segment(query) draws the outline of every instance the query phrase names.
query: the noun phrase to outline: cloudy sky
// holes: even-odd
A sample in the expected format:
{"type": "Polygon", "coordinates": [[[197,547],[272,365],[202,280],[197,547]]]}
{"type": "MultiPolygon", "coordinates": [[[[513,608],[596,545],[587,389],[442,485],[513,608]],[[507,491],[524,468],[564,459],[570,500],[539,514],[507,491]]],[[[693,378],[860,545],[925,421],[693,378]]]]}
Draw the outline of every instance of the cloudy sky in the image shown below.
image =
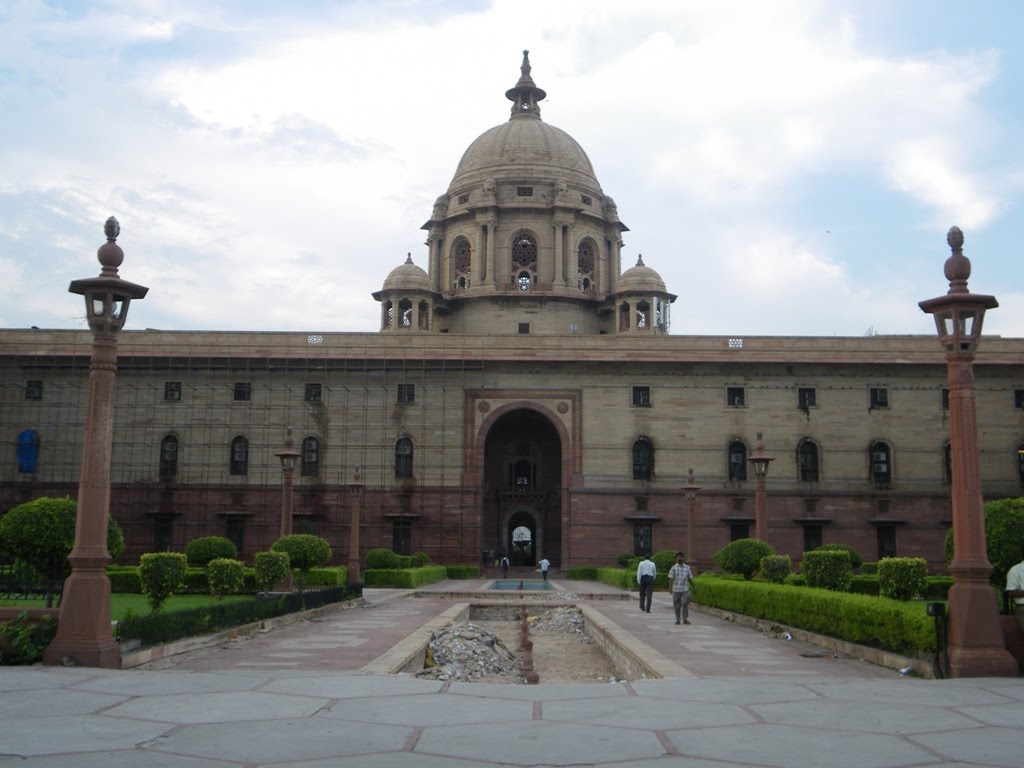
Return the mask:
{"type": "Polygon", "coordinates": [[[504,91],[518,80],[522,49],[529,49],[534,79],[548,94],[542,118],[572,134],[588,153],[604,191],[615,198],[626,232],[622,266],[631,266],[640,253],[679,297],[671,313],[673,334],[851,336],[934,332],[916,302],[944,293],[945,232],[954,224],[964,229],[974,292],[996,294],[1001,306],[986,317],[986,333],[1024,337],[1024,269],[1018,252],[1024,242],[1024,45],[1024,5],[1016,0],[785,1],[419,0],[312,1],[122,0],[89,3],[0,0],[0,327],[82,328],[80,300],[65,291],[70,280],[96,275],[104,219],[114,214],[122,224],[123,278],[150,286],[149,297],[133,307],[129,328],[336,331],[377,331],[380,306],[370,296],[407,253],[426,268],[423,224],[473,138],[509,117],[504,91]]]}

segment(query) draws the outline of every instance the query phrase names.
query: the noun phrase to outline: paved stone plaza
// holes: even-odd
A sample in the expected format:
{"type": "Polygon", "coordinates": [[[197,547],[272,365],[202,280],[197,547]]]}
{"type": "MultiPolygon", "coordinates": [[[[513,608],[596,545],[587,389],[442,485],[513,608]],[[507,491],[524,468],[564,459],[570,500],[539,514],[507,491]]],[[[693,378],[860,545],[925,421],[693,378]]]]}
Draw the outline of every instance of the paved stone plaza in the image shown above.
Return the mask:
{"type": "MultiPolygon", "coordinates": [[[[0,766],[201,768],[205,766],[426,767],[608,765],[622,768],[768,766],[994,766],[1020,768],[1024,742],[1019,722],[1024,706],[1024,681],[1016,679],[924,680],[876,665],[823,652],[820,647],[772,636],[697,610],[691,626],[675,627],[668,595],[658,594],[651,614],[637,611],[633,600],[588,602],[675,674],[667,679],[531,686],[440,682],[374,673],[374,660],[449,607],[455,598],[409,598],[395,591],[368,590],[366,607],[330,611],[317,618],[152,666],[120,671],[79,668],[3,668],[0,673],[0,766]]],[[[555,580],[560,590],[575,592],[602,587],[555,580]]],[[[483,586],[483,581],[458,584],[460,590],[483,586]]]]}

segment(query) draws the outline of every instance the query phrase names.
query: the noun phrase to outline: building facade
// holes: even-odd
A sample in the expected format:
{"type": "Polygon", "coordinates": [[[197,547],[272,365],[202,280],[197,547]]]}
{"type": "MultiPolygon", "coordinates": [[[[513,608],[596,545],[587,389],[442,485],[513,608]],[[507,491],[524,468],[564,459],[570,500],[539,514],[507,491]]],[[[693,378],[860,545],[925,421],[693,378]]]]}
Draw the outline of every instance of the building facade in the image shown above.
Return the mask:
{"type": "MultiPolygon", "coordinates": [[[[531,564],[545,556],[557,566],[612,563],[619,554],[682,548],[687,539],[687,503],[682,490],[691,468],[699,486],[691,561],[705,568],[721,545],[754,533],[754,479],[747,465],[759,432],[773,461],[767,479],[768,542],[794,559],[823,542],[850,543],[867,561],[886,555],[921,556],[939,570],[950,516],[946,365],[935,336],[698,338],[670,333],[671,292],[642,258],[622,271],[623,224],[578,143],[539,117],[544,92],[534,84],[525,54],[519,81],[507,92],[512,116],[471,143],[427,223],[427,270],[406,259],[383,280],[379,333],[284,333],[124,331],[120,334],[111,508],[126,534],[128,561],[147,551],[180,550],[194,537],[216,534],[232,537],[246,559],[271,545],[280,531],[282,470],[277,456],[289,427],[302,454],[295,474],[295,530],[327,537],[337,562],[345,562],[354,510],[360,521],[360,550],[383,546],[402,552],[424,551],[437,562],[478,563],[508,552],[515,563],[531,564]]],[[[89,332],[36,330],[0,330],[0,424],[9,455],[0,465],[0,511],[41,495],[76,494],[88,384],[89,332]]],[[[1024,494],[1024,339],[984,338],[976,365],[979,445],[985,498],[1024,494]]]]}

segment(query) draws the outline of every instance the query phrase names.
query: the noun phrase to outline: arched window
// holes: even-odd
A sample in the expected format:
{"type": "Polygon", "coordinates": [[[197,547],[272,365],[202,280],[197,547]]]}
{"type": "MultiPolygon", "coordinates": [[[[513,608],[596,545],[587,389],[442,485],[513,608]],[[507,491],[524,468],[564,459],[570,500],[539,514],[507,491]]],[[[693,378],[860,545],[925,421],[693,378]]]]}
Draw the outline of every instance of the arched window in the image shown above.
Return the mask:
{"type": "Polygon", "coordinates": [[[177,466],[179,442],[177,437],[173,435],[167,435],[162,438],[160,445],[159,476],[161,481],[169,481],[175,478],[177,471],[177,466]]]}
{"type": "Polygon", "coordinates": [[[393,327],[394,317],[394,308],[393,304],[390,300],[384,305],[383,312],[383,329],[389,329],[393,327]]]}
{"type": "Polygon", "coordinates": [[[413,468],[414,448],[412,440],[406,436],[398,440],[395,445],[395,478],[413,478],[413,468]]]}
{"type": "Polygon", "coordinates": [[[421,301],[418,306],[418,327],[422,330],[428,330],[429,326],[429,320],[430,316],[429,311],[429,304],[425,301],[421,301]]]}
{"type": "Polygon", "coordinates": [[[402,299],[399,303],[399,328],[411,328],[412,324],[412,302],[408,299],[402,299]]]}
{"type": "Polygon", "coordinates": [[[647,330],[650,326],[650,304],[645,301],[639,301],[636,306],[636,328],[639,330],[647,330]]]}
{"type": "Polygon", "coordinates": [[[319,469],[319,439],[313,436],[308,436],[303,439],[301,446],[301,467],[300,471],[302,476],[317,476],[319,469]]]}
{"type": "Polygon", "coordinates": [[[471,268],[471,251],[469,242],[464,238],[459,238],[454,245],[452,257],[452,269],[454,286],[456,290],[464,290],[468,288],[470,284],[471,268]]]}
{"type": "MultiPolygon", "coordinates": [[[[945,483],[951,485],[953,476],[952,470],[951,449],[951,445],[948,441],[944,444],[943,453],[943,479],[945,483]]],[[[1024,464],[1022,464],[1022,468],[1024,468],[1024,464]]]]}
{"type": "Polygon", "coordinates": [[[871,444],[869,448],[870,475],[872,482],[876,485],[887,485],[891,483],[892,475],[891,448],[887,443],[880,441],[876,441],[871,444]]]}
{"type": "Polygon", "coordinates": [[[594,247],[593,243],[589,240],[585,240],[579,244],[577,259],[577,273],[578,287],[584,291],[588,291],[593,287],[594,281],[595,260],[594,247]]]}
{"type": "Polygon", "coordinates": [[[632,447],[632,467],[633,479],[646,480],[652,479],[654,466],[654,447],[650,440],[643,436],[635,441],[632,447]]]}
{"type": "Polygon", "coordinates": [[[536,281],[537,263],[537,247],[536,240],[530,235],[524,233],[516,236],[512,246],[512,259],[513,281],[520,291],[529,291],[532,285],[536,281]]]}
{"type": "Polygon", "coordinates": [[[802,439],[798,445],[797,452],[797,463],[800,480],[806,482],[817,482],[819,479],[819,453],[818,448],[814,442],[808,439],[802,439]]]}
{"type": "Polygon", "coordinates": [[[735,440],[729,443],[727,450],[728,476],[730,481],[745,481],[747,478],[747,448],[744,442],[735,440]]]}
{"type": "Polygon", "coordinates": [[[249,440],[243,436],[237,436],[231,440],[230,451],[230,475],[246,475],[248,471],[249,447],[249,440]]]}
{"type": "Polygon", "coordinates": [[[619,312],[619,331],[627,331],[630,327],[630,307],[628,303],[625,302],[620,305],[619,312]]]}

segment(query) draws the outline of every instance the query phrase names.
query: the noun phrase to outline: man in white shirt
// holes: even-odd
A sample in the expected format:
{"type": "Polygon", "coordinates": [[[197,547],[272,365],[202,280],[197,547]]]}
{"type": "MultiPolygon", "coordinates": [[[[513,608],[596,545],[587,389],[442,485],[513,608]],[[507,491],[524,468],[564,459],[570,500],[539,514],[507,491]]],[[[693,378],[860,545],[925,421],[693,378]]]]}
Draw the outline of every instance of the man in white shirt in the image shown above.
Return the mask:
{"type": "Polygon", "coordinates": [[[1022,553],[1022,561],[1011,567],[1007,574],[1006,590],[1007,596],[1014,600],[1016,616],[1020,625],[1024,630],[1024,553],[1022,553]]]}
{"type": "Polygon", "coordinates": [[[543,581],[547,581],[548,571],[549,571],[550,563],[547,558],[543,558],[539,563],[539,566],[543,577],[543,581]]]}
{"type": "Polygon", "coordinates": [[[645,555],[644,559],[639,563],[637,573],[637,581],[639,585],[640,597],[640,610],[650,613],[651,604],[653,595],[655,579],[657,571],[655,564],[650,558],[649,555],[645,555]]]}

